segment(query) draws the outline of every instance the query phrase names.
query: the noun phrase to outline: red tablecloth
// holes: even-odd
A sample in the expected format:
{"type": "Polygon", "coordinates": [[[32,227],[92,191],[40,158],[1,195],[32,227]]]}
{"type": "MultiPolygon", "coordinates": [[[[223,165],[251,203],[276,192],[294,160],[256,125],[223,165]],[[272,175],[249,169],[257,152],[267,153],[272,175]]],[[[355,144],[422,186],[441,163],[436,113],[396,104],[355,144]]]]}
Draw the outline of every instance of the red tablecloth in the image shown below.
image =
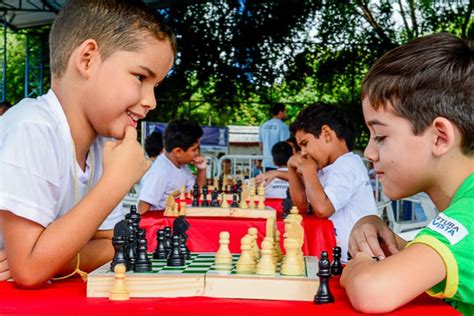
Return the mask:
{"type": "MultiPolygon", "coordinates": [[[[330,287],[336,303],[321,305],[316,305],[311,302],[257,300],[223,299],[200,297],[174,298],[135,298],[122,302],[116,302],[103,298],[86,298],[86,285],[79,277],[66,280],[53,282],[41,290],[23,290],[16,288],[12,282],[0,282],[0,315],[18,314],[39,315],[124,315],[248,315],[270,316],[295,315],[301,316],[308,315],[354,315],[359,314],[352,309],[343,289],[339,286],[338,278],[331,278],[330,287]]],[[[412,302],[394,312],[393,315],[461,315],[452,308],[439,299],[435,299],[423,294],[412,302]]]]}
{"type": "MultiPolygon", "coordinates": [[[[241,239],[247,232],[249,227],[256,227],[259,235],[258,244],[265,237],[266,225],[266,219],[241,218],[229,217],[187,217],[187,220],[190,224],[190,228],[187,233],[189,238],[187,244],[191,251],[198,252],[216,252],[219,246],[219,233],[222,231],[228,231],[231,235],[229,248],[232,253],[240,253],[240,243],[241,239]]],[[[305,238],[303,248],[304,255],[320,256],[321,251],[325,250],[331,253],[333,248],[336,244],[333,225],[331,221],[326,219],[319,219],[312,216],[304,216],[302,224],[305,230],[305,238]]],[[[172,226],[175,217],[164,217],[163,212],[151,211],[144,214],[139,225],[147,230],[148,251],[153,252],[157,245],[156,236],[157,231],[166,226],[172,226]]],[[[278,211],[278,215],[277,226],[280,232],[284,233],[284,223],[281,217],[281,212],[278,211]]],[[[282,200],[270,200],[267,203],[276,208],[278,203],[282,200]]],[[[281,238],[281,245],[283,250],[283,238],[281,238]]]]}

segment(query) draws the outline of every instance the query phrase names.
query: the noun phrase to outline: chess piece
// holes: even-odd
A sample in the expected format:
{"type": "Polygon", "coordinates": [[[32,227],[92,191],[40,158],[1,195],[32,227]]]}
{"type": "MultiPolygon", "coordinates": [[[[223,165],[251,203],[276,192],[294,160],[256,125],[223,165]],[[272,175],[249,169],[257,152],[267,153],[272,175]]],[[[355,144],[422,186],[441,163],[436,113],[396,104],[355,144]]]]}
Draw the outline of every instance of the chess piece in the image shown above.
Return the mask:
{"type": "Polygon", "coordinates": [[[248,229],[248,233],[251,237],[252,235],[253,241],[252,250],[254,254],[254,256],[256,260],[260,259],[261,255],[261,252],[257,242],[258,236],[258,231],[255,227],[251,227],[248,229]]]}
{"type": "Polygon", "coordinates": [[[283,210],[282,217],[285,219],[290,212],[290,211],[293,206],[293,204],[290,193],[290,189],[288,188],[286,192],[286,197],[283,201],[283,210]]]}
{"type": "Polygon", "coordinates": [[[125,280],[126,278],[126,268],[124,264],[117,264],[114,268],[114,284],[109,294],[109,299],[115,301],[122,301],[129,300],[129,292],[127,288],[125,280]]]}
{"type": "Polygon", "coordinates": [[[180,202],[180,206],[179,213],[176,215],[181,216],[185,216],[186,214],[186,203],[187,202],[184,201],[180,202]]]}
{"type": "Polygon", "coordinates": [[[134,270],[135,265],[136,261],[137,246],[138,244],[134,235],[130,235],[128,239],[128,248],[127,250],[128,264],[129,262],[128,267],[130,270],[134,270]]]}
{"type": "Polygon", "coordinates": [[[248,207],[251,209],[255,209],[256,207],[255,200],[255,196],[254,194],[250,194],[249,198],[249,202],[248,207]]]}
{"type": "Polygon", "coordinates": [[[298,250],[299,244],[297,239],[291,238],[285,238],[284,242],[284,246],[286,251],[286,255],[280,271],[281,275],[297,276],[302,274],[302,270],[299,258],[298,257],[298,250]]]}
{"type": "Polygon", "coordinates": [[[221,208],[229,208],[229,206],[228,201],[227,201],[224,193],[221,195],[222,199],[221,204],[221,208]]]}
{"type": "Polygon", "coordinates": [[[127,237],[119,236],[113,236],[112,239],[112,244],[115,250],[114,256],[112,261],[111,264],[111,270],[113,271],[115,266],[118,264],[124,264],[127,270],[129,269],[128,262],[126,256],[125,249],[127,242],[125,239],[127,237]]]}
{"type": "Polygon", "coordinates": [[[214,190],[211,194],[211,199],[210,206],[213,207],[219,207],[218,197],[219,193],[218,194],[217,190],[214,190]]]}
{"type": "Polygon", "coordinates": [[[185,259],[180,250],[180,238],[177,234],[172,237],[172,250],[170,256],[169,256],[167,261],[167,265],[170,266],[176,267],[177,266],[184,266],[185,264],[185,259]]]}
{"type": "Polygon", "coordinates": [[[239,206],[238,201],[237,203],[238,196],[234,194],[232,197],[232,202],[230,207],[234,208],[238,208],[239,206]]]}
{"type": "Polygon", "coordinates": [[[145,237],[145,230],[143,229],[139,229],[138,232],[139,237],[138,238],[138,245],[135,264],[134,269],[133,271],[138,272],[147,272],[152,271],[152,267],[150,259],[148,258],[147,251],[147,241],[145,237]]]}
{"type": "Polygon", "coordinates": [[[207,199],[208,189],[208,188],[206,185],[202,187],[202,202],[201,206],[206,207],[210,206],[209,205],[209,203],[207,199]]]}
{"type": "Polygon", "coordinates": [[[252,246],[253,238],[247,235],[242,238],[241,243],[241,255],[239,259],[236,264],[236,272],[240,274],[240,273],[245,274],[255,274],[256,265],[253,256],[252,250],[252,246]]]}
{"type": "Polygon", "coordinates": [[[335,301],[330,291],[328,283],[330,275],[331,277],[330,264],[327,252],[323,251],[319,260],[319,270],[317,274],[319,276],[320,284],[317,293],[314,298],[314,303],[319,304],[331,303],[335,301]]]}
{"type": "Polygon", "coordinates": [[[165,247],[165,231],[162,229],[161,229],[157,231],[157,246],[154,252],[153,257],[155,259],[167,259],[168,254],[165,247]]]}
{"type": "Polygon", "coordinates": [[[341,275],[342,273],[343,268],[341,262],[341,247],[337,246],[333,248],[333,261],[331,265],[331,271],[333,275],[341,275]]]}
{"type": "Polygon", "coordinates": [[[195,185],[194,183],[192,195],[193,197],[192,203],[192,207],[198,207],[199,205],[199,185],[196,183],[195,185]]]}
{"type": "Polygon", "coordinates": [[[180,202],[184,201],[184,202],[186,201],[185,192],[186,186],[183,185],[181,188],[179,200],[180,200],[180,202]]]}
{"type": "Polygon", "coordinates": [[[268,241],[269,240],[266,240],[262,241],[262,247],[261,251],[262,255],[259,262],[258,263],[256,269],[256,274],[261,275],[275,275],[276,271],[276,266],[273,261],[273,259],[272,242],[268,241]]]}
{"type": "Polygon", "coordinates": [[[216,270],[229,270],[231,269],[232,261],[232,255],[229,249],[230,238],[230,234],[226,231],[222,231],[219,235],[219,248],[215,256],[215,266],[216,270]]]}
{"type": "Polygon", "coordinates": [[[264,205],[265,197],[266,196],[259,195],[257,196],[258,200],[258,204],[257,208],[261,210],[264,210],[265,208],[265,203],[264,205]]]}

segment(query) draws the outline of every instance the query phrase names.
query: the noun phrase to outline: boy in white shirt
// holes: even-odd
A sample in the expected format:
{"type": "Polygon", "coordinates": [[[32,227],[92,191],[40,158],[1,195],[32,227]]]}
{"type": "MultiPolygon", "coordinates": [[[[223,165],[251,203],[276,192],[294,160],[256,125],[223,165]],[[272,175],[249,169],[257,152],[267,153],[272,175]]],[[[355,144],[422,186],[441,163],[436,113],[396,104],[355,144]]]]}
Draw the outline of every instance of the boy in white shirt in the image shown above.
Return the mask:
{"type": "Polygon", "coordinates": [[[328,218],[333,221],[338,245],[342,248],[342,260],[347,261],[348,240],[349,234],[355,222],[362,217],[371,214],[376,214],[376,204],[366,169],[361,158],[357,155],[351,152],[355,139],[354,127],[345,117],[340,109],[335,106],[324,104],[316,104],[301,111],[291,127],[301,149],[301,154],[294,154],[288,162],[290,192],[293,202],[301,212],[307,210],[309,202],[315,215],[321,218],[328,218]]]}
{"type": "Polygon", "coordinates": [[[287,190],[289,186],[287,172],[288,172],[287,163],[289,159],[293,153],[293,149],[289,143],[285,141],[276,143],[271,150],[274,165],[276,165],[278,169],[274,170],[268,171],[268,173],[278,173],[278,175],[272,179],[272,180],[265,184],[265,198],[275,198],[282,199],[286,198],[287,190]]]}
{"type": "Polygon", "coordinates": [[[163,136],[165,152],[158,157],[143,178],[139,199],[138,208],[139,212],[143,213],[149,210],[164,210],[166,206],[165,202],[167,195],[179,193],[183,185],[188,193],[196,182],[202,187],[206,181],[206,161],[204,157],[199,154],[200,139],[203,134],[203,130],[196,122],[184,119],[177,119],[170,122],[164,132],[163,136]],[[193,164],[197,169],[197,173],[195,177],[188,168],[188,164],[193,164]]]}
{"type": "Polygon", "coordinates": [[[176,46],[175,38],[171,30],[162,24],[161,18],[150,8],[138,2],[113,0],[109,1],[71,0],[63,7],[52,27],[50,35],[51,69],[52,75],[51,90],[45,95],[36,99],[25,99],[0,118],[0,245],[2,261],[0,265],[1,280],[12,276],[19,287],[30,288],[42,287],[53,276],[67,277],[81,270],[90,271],[110,260],[114,254],[111,239],[113,226],[121,218],[117,211],[112,212],[132,186],[148,170],[149,162],[145,160],[143,149],[136,140],[137,120],[145,117],[148,112],[156,107],[154,87],[162,81],[173,64],[176,46]],[[115,142],[105,142],[104,136],[120,140],[115,142]]]}

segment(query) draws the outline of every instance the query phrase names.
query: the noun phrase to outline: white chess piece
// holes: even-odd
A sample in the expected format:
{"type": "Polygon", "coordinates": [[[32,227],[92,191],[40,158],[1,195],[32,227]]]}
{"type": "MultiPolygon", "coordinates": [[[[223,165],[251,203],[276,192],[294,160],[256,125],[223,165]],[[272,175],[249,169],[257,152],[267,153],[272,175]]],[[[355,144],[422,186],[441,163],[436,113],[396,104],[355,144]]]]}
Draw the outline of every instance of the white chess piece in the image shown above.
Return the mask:
{"type": "Polygon", "coordinates": [[[230,234],[226,231],[222,231],[219,235],[219,243],[220,245],[218,250],[215,256],[215,266],[216,270],[231,270],[232,266],[232,255],[229,248],[230,238],[230,234]]]}
{"type": "Polygon", "coordinates": [[[248,234],[253,237],[253,241],[252,252],[253,250],[255,260],[257,261],[260,259],[261,255],[260,249],[258,245],[257,238],[258,240],[258,230],[254,227],[250,227],[248,230],[248,234]]]}
{"type": "Polygon", "coordinates": [[[262,249],[261,251],[262,255],[258,264],[257,265],[256,274],[261,275],[275,275],[276,271],[276,266],[273,261],[273,253],[272,249],[273,247],[271,242],[266,240],[262,241],[262,249]]]}
{"type": "Polygon", "coordinates": [[[284,242],[284,246],[286,251],[286,255],[280,270],[280,274],[284,275],[295,276],[301,275],[304,270],[301,266],[301,260],[298,255],[299,245],[299,241],[294,238],[285,238],[284,242]]]}
{"type": "Polygon", "coordinates": [[[129,292],[127,288],[125,280],[126,278],[126,268],[124,264],[117,264],[114,268],[114,282],[113,287],[111,290],[109,294],[109,298],[110,300],[119,301],[129,300],[129,292]]]}
{"type": "Polygon", "coordinates": [[[253,237],[247,235],[242,238],[241,243],[241,255],[239,259],[236,264],[236,272],[238,273],[251,274],[255,274],[256,264],[254,260],[252,249],[253,237]]]}

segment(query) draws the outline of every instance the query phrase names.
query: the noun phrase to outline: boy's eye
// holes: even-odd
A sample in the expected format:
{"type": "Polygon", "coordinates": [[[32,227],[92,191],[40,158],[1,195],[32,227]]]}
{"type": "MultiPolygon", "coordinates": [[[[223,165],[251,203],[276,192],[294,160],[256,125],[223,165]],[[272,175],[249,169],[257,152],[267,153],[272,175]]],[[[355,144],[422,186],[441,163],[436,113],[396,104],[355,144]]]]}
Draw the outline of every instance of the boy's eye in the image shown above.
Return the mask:
{"type": "Polygon", "coordinates": [[[375,142],[379,143],[383,141],[386,137],[387,136],[374,136],[373,139],[375,142]]]}
{"type": "Polygon", "coordinates": [[[141,82],[146,78],[142,75],[138,75],[138,74],[134,76],[141,82]]]}

